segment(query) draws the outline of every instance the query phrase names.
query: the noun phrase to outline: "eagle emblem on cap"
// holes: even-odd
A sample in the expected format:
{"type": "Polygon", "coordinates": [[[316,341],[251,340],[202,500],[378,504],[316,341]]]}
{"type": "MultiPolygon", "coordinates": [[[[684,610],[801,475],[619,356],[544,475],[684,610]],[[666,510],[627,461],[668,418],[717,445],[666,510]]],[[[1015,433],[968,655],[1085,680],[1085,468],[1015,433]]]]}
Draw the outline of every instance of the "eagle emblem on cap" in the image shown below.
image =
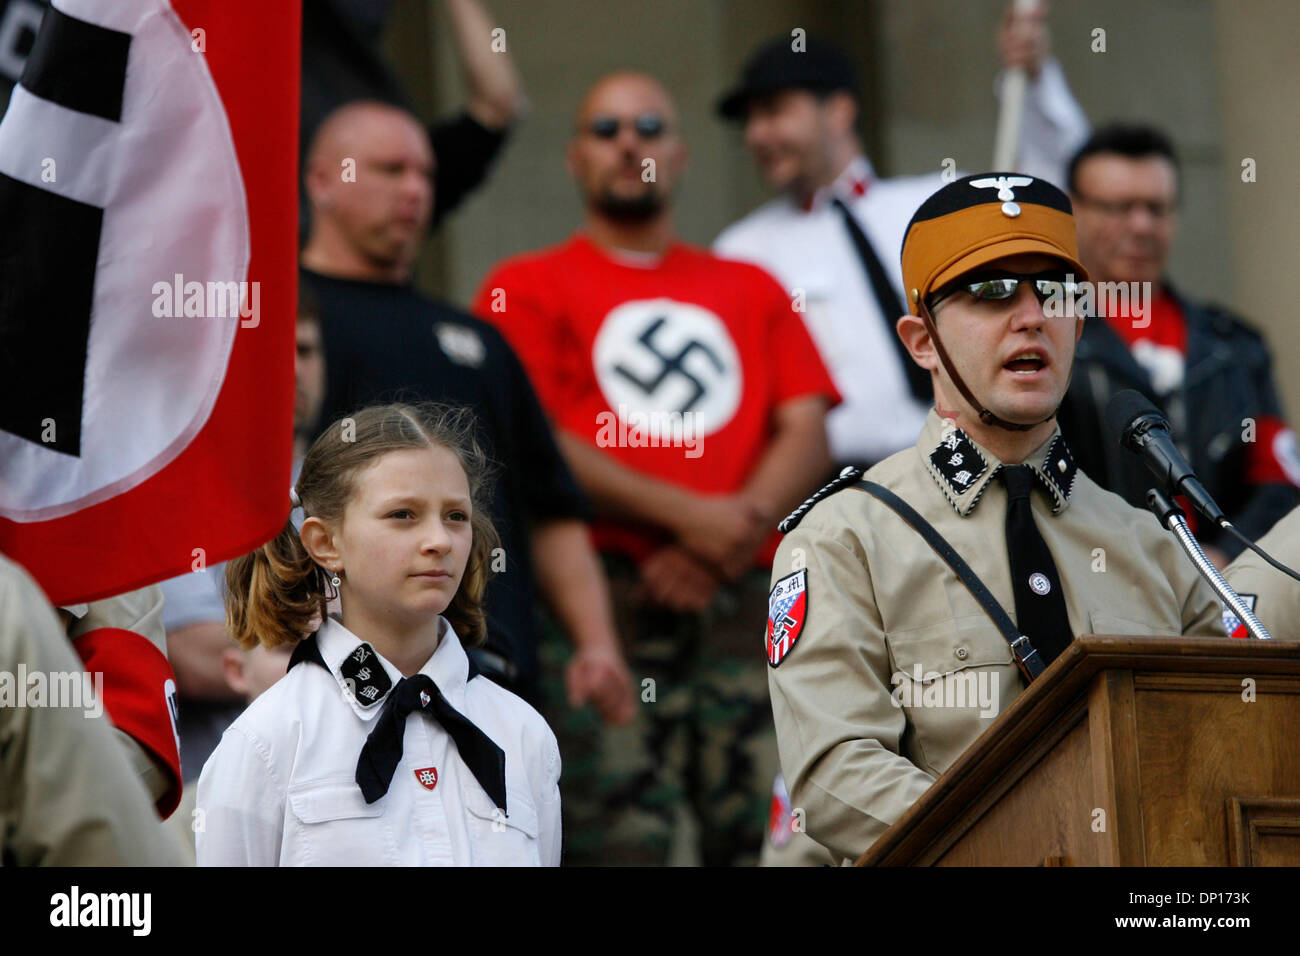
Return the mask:
{"type": "Polygon", "coordinates": [[[1020,176],[999,176],[970,180],[969,185],[975,188],[993,188],[998,190],[997,197],[1003,203],[1001,208],[1004,215],[1013,218],[1018,216],[1022,210],[1014,201],[1013,187],[1018,188],[1030,185],[1033,181],[1032,177],[1020,176]]]}

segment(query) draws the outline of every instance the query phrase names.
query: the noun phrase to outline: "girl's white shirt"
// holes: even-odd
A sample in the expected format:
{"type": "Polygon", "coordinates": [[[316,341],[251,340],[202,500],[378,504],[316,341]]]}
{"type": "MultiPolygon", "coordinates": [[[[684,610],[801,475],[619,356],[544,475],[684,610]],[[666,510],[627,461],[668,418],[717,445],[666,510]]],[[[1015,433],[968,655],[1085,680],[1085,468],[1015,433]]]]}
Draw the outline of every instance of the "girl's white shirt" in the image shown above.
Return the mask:
{"type": "MultiPolygon", "coordinates": [[[[340,623],[330,618],[316,636],[327,670],[309,661],[301,662],[249,706],[227,730],[200,775],[194,821],[198,865],[340,865],[345,866],[444,865],[559,866],[561,849],[560,758],[555,736],[540,715],[522,699],[482,676],[468,680],[469,660],[453,628],[440,617],[441,640],[421,672],[432,679],[453,707],[481,728],[506,754],[507,816],[498,809],[460,757],[454,742],[436,721],[418,712],[407,717],[403,754],[386,795],[368,805],[354,779],[358,757],[387,696],[362,707],[344,682],[339,666],[363,642],[340,623]]],[[[393,664],[375,653],[394,685],[403,677],[393,664]]]]}

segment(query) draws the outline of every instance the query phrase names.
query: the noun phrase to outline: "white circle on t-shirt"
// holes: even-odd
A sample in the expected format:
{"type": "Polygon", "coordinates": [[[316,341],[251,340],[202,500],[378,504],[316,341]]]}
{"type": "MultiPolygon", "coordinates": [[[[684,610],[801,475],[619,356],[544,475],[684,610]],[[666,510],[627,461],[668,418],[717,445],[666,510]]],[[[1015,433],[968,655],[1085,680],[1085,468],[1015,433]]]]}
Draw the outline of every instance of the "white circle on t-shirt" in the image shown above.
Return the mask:
{"type": "Polygon", "coordinates": [[[594,340],[592,360],[597,380],[611,409],[624,421],[634,416],[635,422],[655,436],[666,428],[684,425],[700,436],[712,434],[729,423],[739,407],[743,378],[738,350],[725,324],[715,313],[699,305],[663,298],[625,302],[608,312],[594,340]]]}

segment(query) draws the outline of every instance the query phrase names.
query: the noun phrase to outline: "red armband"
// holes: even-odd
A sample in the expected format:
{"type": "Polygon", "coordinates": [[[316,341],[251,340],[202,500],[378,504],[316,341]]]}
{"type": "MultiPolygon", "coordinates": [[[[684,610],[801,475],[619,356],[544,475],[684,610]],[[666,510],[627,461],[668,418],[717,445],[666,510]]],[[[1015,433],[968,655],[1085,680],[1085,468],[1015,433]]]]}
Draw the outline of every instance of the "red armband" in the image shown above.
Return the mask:
{"type": "Polygon", "coordinates": [[[74,640],[73,645],[87,672],[103,674],[103,705],[113,725],[129,735],[166,767],[172,783],[156,803],[157,812],[164,819],[170,816],[180,802],[182,786],[175,706],[176,685],[174,673],[166,657],[150,640],[132,631],[105,627],[90,631],[74,640]]]}
{"type": "Polygon", "coordinates": [[[1300,486],[1300,453],[1297,449],[1296,434],[1281,419],[1271,416],[1260,416],[1256,423],[1256,431],[1250,448],[1244,480],[1249,484],[1286,483],[1300,486]]]}

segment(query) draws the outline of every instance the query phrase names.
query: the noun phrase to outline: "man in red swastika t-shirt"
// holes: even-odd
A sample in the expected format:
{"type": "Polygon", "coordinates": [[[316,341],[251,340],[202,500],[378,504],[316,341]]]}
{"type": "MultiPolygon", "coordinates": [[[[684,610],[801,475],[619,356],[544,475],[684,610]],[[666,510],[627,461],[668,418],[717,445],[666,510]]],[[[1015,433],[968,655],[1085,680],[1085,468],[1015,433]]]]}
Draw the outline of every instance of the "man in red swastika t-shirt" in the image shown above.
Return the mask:
{"type": "Polygon", "coordinates": [[[703,862],[718,865],[753,862],[761,844],[776,756],[762,647],[767,583],[777,521],[812,490],[830,467],[824,418],[839,397],[789,297],[769,274],[751,265],[725,260],[676,239],[670,204],[687,159],[672,102],[660,85],[642,74],[607,75],[590,90],[580,106],[567,160],[586,207],[583,229],[563,244],[506,261],[486,277],[474,310],[499,327],[525,364],[571,466],[599,512],[592,531],[608,570],[619,626],[643,694],[637,719],[627,728],[607,728],[585,742],[558,726],[566,765],[566,842],[569,862],[665,862],[680,804],[687,801],[698,819],[703,862]]]}

